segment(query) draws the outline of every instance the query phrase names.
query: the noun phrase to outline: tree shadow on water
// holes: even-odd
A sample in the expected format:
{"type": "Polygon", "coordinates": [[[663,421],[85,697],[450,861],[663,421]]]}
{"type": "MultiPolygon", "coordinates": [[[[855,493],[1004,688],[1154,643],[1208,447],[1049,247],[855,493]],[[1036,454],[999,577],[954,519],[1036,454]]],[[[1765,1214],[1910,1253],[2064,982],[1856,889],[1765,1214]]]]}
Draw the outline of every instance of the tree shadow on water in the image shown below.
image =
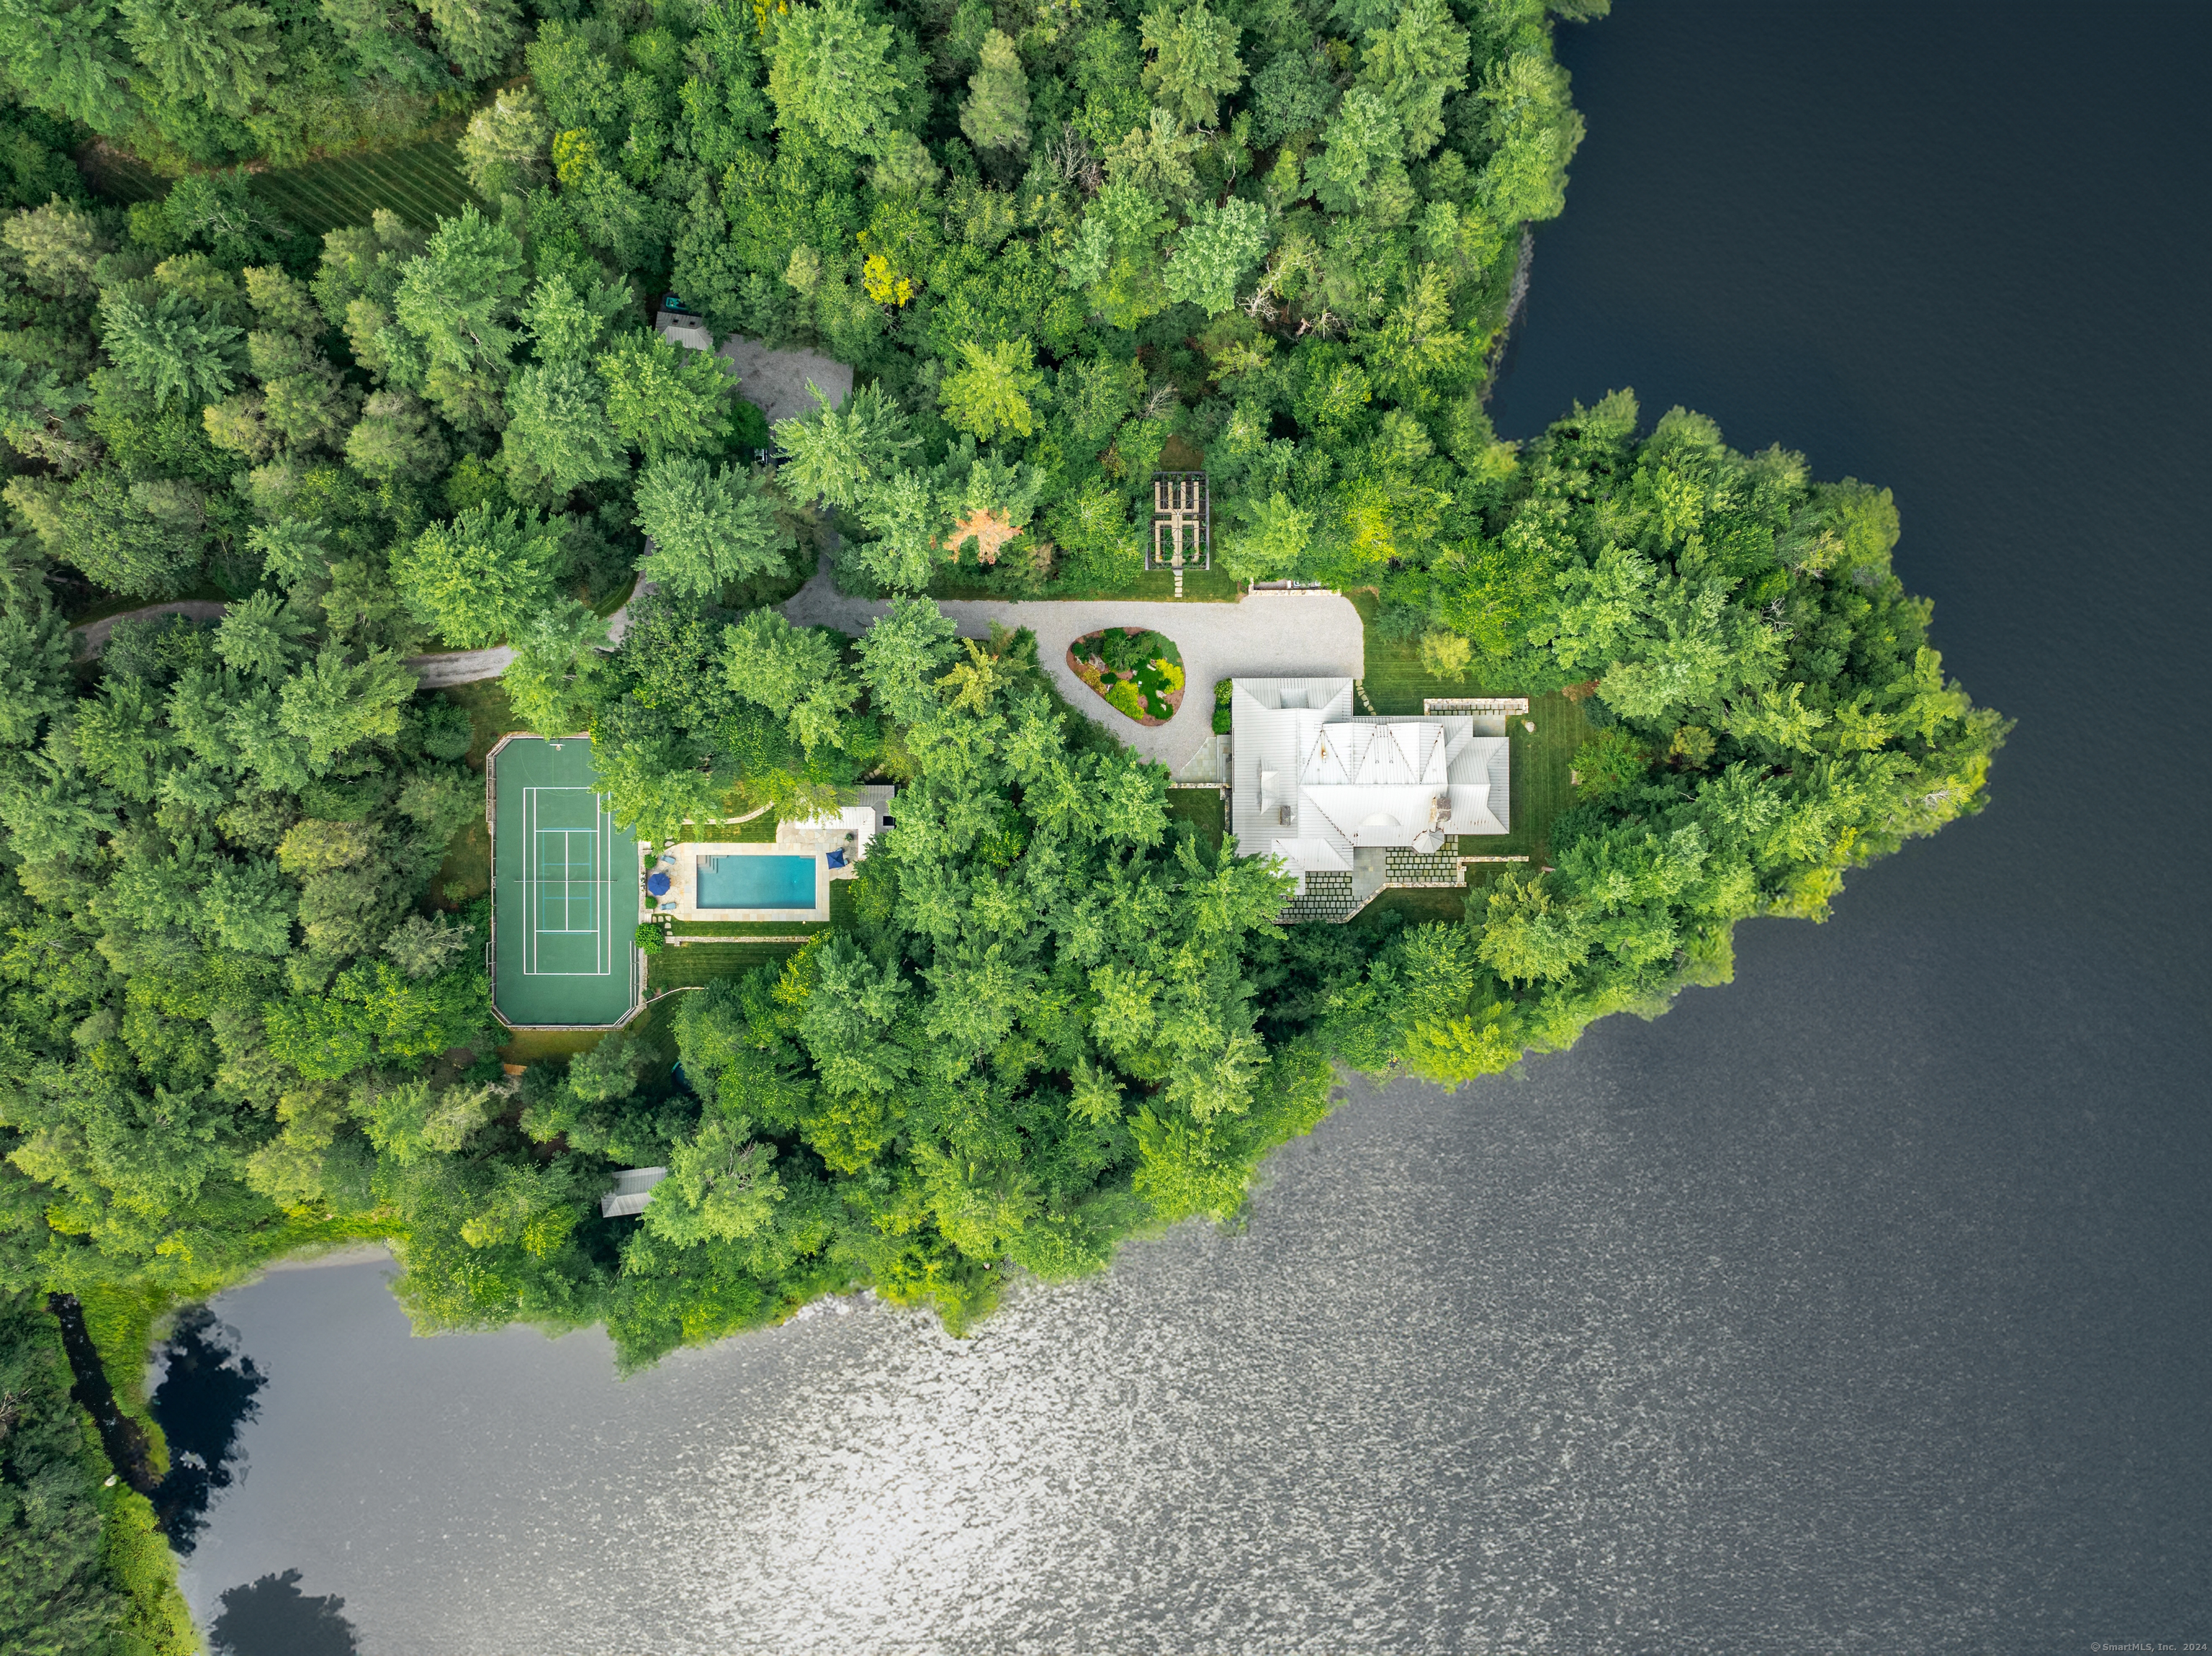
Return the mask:
{"type": "Polygon", "coordinates": [[[152,1399],[152,1410],[169,1443],[172,1467],[152,1496],[158,1520],[175,1551],[189,1556],[206,1524],[208,1507],[216,1494],[228,1488],[244,1470],[236,1444],[240,1429],[258,1412],[258,1397],[268,1378],[239,1348],[239,1333],[222,1323],[204,1306],[182,1311],[160,1355],[167,1371],[152,1399]]]}
{"type": "Polygon", "coordinates": [[[345,1600],[337,1596],[307,1597],[299,1591],[300,1571],[291,1568],[225,1591],[221,1596],[222,1610],[208,1631],[211,1656],[356,1656],[358,1646],[355,1628],[341,1613],[345,1600]]]}

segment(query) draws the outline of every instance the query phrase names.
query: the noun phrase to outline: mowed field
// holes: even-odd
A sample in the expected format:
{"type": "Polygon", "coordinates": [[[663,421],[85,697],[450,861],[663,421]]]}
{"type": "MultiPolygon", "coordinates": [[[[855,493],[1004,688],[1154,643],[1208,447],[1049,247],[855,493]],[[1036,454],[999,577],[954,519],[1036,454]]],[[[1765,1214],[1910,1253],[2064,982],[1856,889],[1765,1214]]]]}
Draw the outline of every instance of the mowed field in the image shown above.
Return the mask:
{"type": "MultiPolygon", "coordinates": [[[[441,217],[456,217],[466,204],[482,204],[465,183],[453,142],[435,139],[388,151],[334,157],[294,167],[252,173],[249,187],[269,208],[301,229],[317,235],[342,226],[368,223],[377,209],[388,209],[417,228],[432,229],[441,217]]],[[[165,194],[172,181],[135,159],[97,146],[79,154],[80,168],[97,194],[123,204],[155,199],[165,194]]]]}
{"type": "Polygon", "coordinates": [[[251,183],[254,192],[298,227],[316,234],[346,225],[368,223],[374,211],[383,208],[418,228],[433,229],[441,217],[456,217],[467,204],[483,205],[466,185],[453,143],[433,141],[386,152],[332,158],[299,167],[257,173],[251,183]]]}

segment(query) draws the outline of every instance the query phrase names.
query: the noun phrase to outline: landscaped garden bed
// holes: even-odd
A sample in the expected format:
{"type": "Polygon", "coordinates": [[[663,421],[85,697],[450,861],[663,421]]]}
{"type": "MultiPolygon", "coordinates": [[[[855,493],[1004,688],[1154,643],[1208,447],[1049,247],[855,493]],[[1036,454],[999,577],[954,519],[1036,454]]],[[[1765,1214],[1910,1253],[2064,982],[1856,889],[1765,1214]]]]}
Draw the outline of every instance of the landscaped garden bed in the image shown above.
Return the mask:
{"type": "Polygon", "coordinates": [[[1172,719],[1182,699],[1185,679],[1180,652],[1173,641],[1158,632],[1135,628],[1115,628],[1087,634],[1075,640],[1067,652],[1068,664],[1077,676],[1118,711],[1145,725],[1159,725],[1172,719]]]}

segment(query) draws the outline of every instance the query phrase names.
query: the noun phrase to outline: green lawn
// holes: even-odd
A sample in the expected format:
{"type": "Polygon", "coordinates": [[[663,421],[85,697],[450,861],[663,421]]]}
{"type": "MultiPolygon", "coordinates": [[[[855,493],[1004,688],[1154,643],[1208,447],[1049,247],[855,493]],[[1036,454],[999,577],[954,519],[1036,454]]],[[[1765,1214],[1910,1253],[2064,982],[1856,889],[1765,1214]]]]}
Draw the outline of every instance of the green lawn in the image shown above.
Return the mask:
{"type": "Polygon", "coordinates": [[[374,210],[385,208],[420,229],[434,229],[441,217],[457,217],[465,205],[483,205],[466,184],[452,141],[430,141],[383,152],[345,155],[253,175],[252,191],[298,227],[315,234],[346,225],[368,225],[374,210]]]}
{"type": "Polygon", "coordinates": [[[78,167],[94,195],[125,206],[164,197],[172,181],[156,173],[137,158],[98,140],[81,151],[77,157],[78,167]]]}
{"type": "Polygon", "coordinates": [[[597,1046],[606,1032],[597,1030],[524,1029],[506,1031],[507,1041],[495,1053],[502,1063],[528,1065],[574,1057],[597,1046]]]}
{"type": "Polygon", "coordinates": [[[490,889],[490,840],[485,821],[479,816],[453,837],[426,896],[437,907],[452,912],[485,895],[490,889]]]}
{"type": "MultiPolygon", "coordinates": [[[[1556,692],[1529,699],[1533,734],[1516,716],[1507,722],[1511,756],[1510,833],[1504,836],[1462,837],[1459,849],[1464,855],[1528,855],[1540,860],[1548,852],[1547,831],[1552,819],[1573,803],[1570,777],[1574,753],[1591,732],[1579,706],[1556,692]]],[[[1421,668],[1416,642],[1384,640],[1374,629],[1377,601],[1371,591],[1350,594],[1365,623],[1366,695],[1377,714],[1419,713],[1426,697],[1517,696],[1527,693],[1525,686],[1437,677],[1421,668]]]]}
{"type": "Polygon", "coordinates": [[[434,692],[468,713],[472,725],[472,743],[465,759],[471,767],[482,772],[489,752],[501,737],[524,728],[513,712],[505,688],[495,678],[458,685],[434,692]]]}
{"type": "Polygon", "coordinates": [[[730,943],[695,944],[666,949],[648,957],[647,992],[651,996],[672,988],[701,986],[721,978],[738,975],[764,963],[780,963],[797,951],[800,945],[730,943]]]}
{"type": "Polygon", "coordinates": [[[1389,889],[1379,894],[1346,925],[1354,929],[1376,932],[1396,929],[1401,924],[1457,923],[1462,917],[1466,894],[1463,890],[1442,888],[1389,889]]]}
{"type": "Polygon", "coordinates": [[[1223,842],[1226,829],[1225,800],[1220,792],[1213,787],[1194,788],[1169,789],[1166,803],[1170,818],[1190,823],[1201,838],[1218,849],[1223,842]]]}
{"type": "Polygon", "coordinates": [[[685,829],[683,843],[710,844],[726,843],[774,843],[780,816],[773,808],[743,821],[691,824],[685,829]]]}
{"type": "MultiPolygon", "coordinates": [[[[486,823],[479,816],[456,834],[424,896],[426,904],[452,911],[484,895],[490,889],[490,842],[486,823]],[[449,884],[463,888],[457,897],[445,895],[449,884]]],[[[488,753],[501,736],[519,728],[503,688],[496,680],[487,680],[429,693],[465,710],[471,720],[472,738],[465,762],[481,773],[488,753]]]]}
{"type": "MultiPolygon", "coordinates": [[[[356,153],[251,174],[251,191],[295,227],[314,234],[346,225],[367,225],[378,208],[386,209],[420,229],[434,229],[439,218],[457,216],[466,204],[483,205],[469,188],[460,168],[448,122],[439,128],[449,136],[383,151],[356,153]]],[[[96,196],[124,204],[161,198],[173,182],[137,159],[97,143],[80,155],[79,167],[96,196]]]]}
{"type": "MultiPolygon", "coordinates": [[[[1173,571],[1141,572],[1119,584],[1091,587],[1056,587],[1042,597],[1052,601],[1139,600],[1150,602],[1175,602],[1173,571]]],[[[1184,573],[1184,594],[1182,602],[1234,602],[1242,595],[1243,583],[1219,569],[1187,568],[1184,573]]],[[[1014,595],[979,585],[941,579],[932,583],[930,595],[941,601],[1009,601],[1014,595]]]]}

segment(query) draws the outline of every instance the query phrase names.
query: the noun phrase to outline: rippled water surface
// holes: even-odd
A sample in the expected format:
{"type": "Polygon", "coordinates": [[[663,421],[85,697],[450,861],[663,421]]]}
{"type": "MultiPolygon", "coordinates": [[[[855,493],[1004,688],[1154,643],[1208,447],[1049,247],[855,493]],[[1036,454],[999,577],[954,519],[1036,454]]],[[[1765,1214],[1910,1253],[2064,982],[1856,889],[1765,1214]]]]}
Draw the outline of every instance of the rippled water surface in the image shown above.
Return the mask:
{"type": "Polygon", "coordinates": [[[1240,1234],[1190,1228],[1129,1251],[1105,1279],[1021,1297],[963,1344],[899,1314],[820,1314],[617,1381],[599,1335],[411,1339],[374,1264],[280,1272],[215,1307],[267,1380],[187,1574],[196,1607],[265,1629],[297,1611],[297,1649],[387,1653],[815,1651],[2079,1650],[2097,1641],[2212,1636],[2212,1249],[2207,1220],[2204,619],[2206,100],[2212,8],[1668,6],[1644,0],[1566,45],[1590,129],[1564,221],[1540,235],[1531,311],[1496,406],[1509,434],[1617,385],[1704,409],[1742,446],[1780,440],[1899,493],[1907,584],[1937,598],[1936,642],[1977,695],[2020,719],[1986,814],[1856,877],[1829,925],[1746,926],[1734,986],[1691,994],[1663,1021],[1601,1025],[1575,1052],[1461,1093],[1357,1087],[1328,1124],[1277,1159],[1240,1234]]]}

